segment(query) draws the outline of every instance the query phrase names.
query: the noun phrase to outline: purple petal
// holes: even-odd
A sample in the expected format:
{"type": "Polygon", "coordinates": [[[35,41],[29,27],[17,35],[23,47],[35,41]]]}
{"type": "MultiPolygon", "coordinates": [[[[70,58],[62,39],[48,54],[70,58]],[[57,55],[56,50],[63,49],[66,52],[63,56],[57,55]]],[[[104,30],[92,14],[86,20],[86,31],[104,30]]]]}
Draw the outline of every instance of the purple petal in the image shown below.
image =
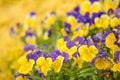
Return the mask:
{"type": "Polygon", "coordinates": [[[26,52],[30,50],[34,51],[33,50],[37,47],[34,45],[30,44],[26,44],[25,48],[24,49],[25,53],[26,52]]]}
{"type": "Polygon", "coordinates": [[[70,47],[75,46],[75,41],[74,40],[72,41],[68,41],[66,44],[68,48],[72,48],[70,47]]]}
{"type": "Polygon", "coordinates": [[[116,51],[114,54],[114,61],[117,62],[120,60],[119,55],[120,57],[120,51],[116,51]]]}

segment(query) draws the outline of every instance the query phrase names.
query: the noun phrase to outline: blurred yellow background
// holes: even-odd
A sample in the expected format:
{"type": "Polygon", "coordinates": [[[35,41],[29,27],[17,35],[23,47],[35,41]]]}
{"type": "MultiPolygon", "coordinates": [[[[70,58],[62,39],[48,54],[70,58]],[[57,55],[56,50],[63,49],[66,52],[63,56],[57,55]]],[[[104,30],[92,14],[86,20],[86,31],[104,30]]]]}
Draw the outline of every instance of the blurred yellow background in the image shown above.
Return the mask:
{"type": "Polygon", "coordinates": [[[24,44],[20,41],[19,37],[11,38],[13,37],[9,36],[9,31],[10,27],[15,25],[17,22],[21,22],[22,24],[25,15],[31,12],[31,11],[35,11],[36,12],[38,17],[37,16],[38,21],[41,21],[48,12],[54,11],[59,15],[65,15],[65,13],[72,10],[75,6],[79,5],[82,0],[0,0],[0,80],[13,80],[13,75],[15,71],[14,72],[15,67],[13,66],[18,66],[14,64],[17,60],[19,56],[23,53],[22,50],[24,46],[24,44]]]}

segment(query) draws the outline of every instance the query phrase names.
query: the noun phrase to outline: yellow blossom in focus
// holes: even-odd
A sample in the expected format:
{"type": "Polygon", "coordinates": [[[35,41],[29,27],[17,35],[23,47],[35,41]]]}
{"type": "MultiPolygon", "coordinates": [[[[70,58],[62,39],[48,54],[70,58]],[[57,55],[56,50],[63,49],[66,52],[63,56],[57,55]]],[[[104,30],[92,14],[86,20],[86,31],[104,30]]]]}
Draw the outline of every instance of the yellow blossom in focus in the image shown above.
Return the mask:
{"type": "Polygon", "coordinates": [[[92,5],[90,1],[83,1],[81,4],[81,14],[85,14],[87,12],[91,13],[98,12],[99,12],[100,8],[100,3],[98,2],[94,2],[92,5]]]}
{"type": "Polygon", "coordinates": [[[79,53],[81,57],[81,59],[87,62],[90,62],[96,55],[97,53],[98,55],[98,49],[93,45],[89,46],[89,47],[86,45],[82,45],[79,49],[79,53]]]}
{"type": "Polygon", "coordinates": [[[52,65],[52,59],[51,58],[39,57],[36,62],[36,64],[35,68],[38,70],[39,70],[46,76],[52,65]]]}
{"type": "MultiPolygon", "coordinates": [[[[103,8],[106,13],[109,9],[113,9],[113,10],[117,9],[120,1],[118,0],[104,0],[103,3],[102,3],[104,8],[103,8]]],[[[102,1],[103,0],[101,0],[101,1],[102,1]]]]}
{"type": "Polygon", "coordinates": [[[79,57],[77,58],[73,57],[74,63],[73,61],[73,66],[77,64],[79,68],[82,68],[83,64],[83,62],[81,58],[79,57]]]}
{"type": "Polygon", "coordinates": [[[68,47],[67,49],[66,42],[63,40],[65,39],[58,39],[57,44],[57,49],[61,51],[59,52],[66,52],[67,54],[68,50],[68,47]]]}
{"type": "Polygon", "coordinates": [[[52,66],[55,72],[58,73],[60,72],[61,68],[63,63],[64,57],[60,56],[58,56],[56,60],[53,62],[52,66]]]}
{"type": "Polygon", "coordinates": [[[105,42],[106,46],[110,48],[113,46],[116,39],[114,33],[111,33],[106,37],[105,42]]]}
{"type": "Polygon", "coordinates": [[[78,23],[75,17],[73,16],[68,16],[67,21],[70,25],[71,23],[71,30],[74,31],[75,31],[75,30],[78,25],[78,23]]]}
{"type": "Polygon", "coordinates": [[[102,59],[104,58],[97,58],[95,62],[95,67],[100,70],[103,69],[105,70],[106,69],[110,68],[110,62],[107,62],[109,61],[102,59]]]}
{"type": "Polygon", "coordinates": [[[116,63],[115,62],[111,69],[115,72],[118,72],[116,71],[120,72],[120,62],[116,63]]]}
{"type": "Polygon", "coordinates": [[[99,18],[97,18],[99,17],[95,18],[95,21],[94,19],[96,27],[105,29],[109,27],[110,20],[109,22],[110,19],[108,15],[104,14],[99,18]]]}
{"type": "Polygon", "coordinates": [[[35,63],[35,61],[31,59],[28,61],[25,54],[24,56],[20,57],[18,61],[18,62],[20,65],[18,72],[24,74],[25,74],[29,73],[32,69],[35,63]]]}
{"type": "Polygon", "coordinates": [[[115,17],[116,18],[112,18],[110,21],[111,28],[112,27],[114,27],[120,24],[120,20],[119,19],[115,17]]]}
{"type": "Polygon", "coordinates": [[[69,58],[71,59],[73,54],[76,52],[77,52],[77,46],[74,46],[70,48],[68,52],[69,58]]]}

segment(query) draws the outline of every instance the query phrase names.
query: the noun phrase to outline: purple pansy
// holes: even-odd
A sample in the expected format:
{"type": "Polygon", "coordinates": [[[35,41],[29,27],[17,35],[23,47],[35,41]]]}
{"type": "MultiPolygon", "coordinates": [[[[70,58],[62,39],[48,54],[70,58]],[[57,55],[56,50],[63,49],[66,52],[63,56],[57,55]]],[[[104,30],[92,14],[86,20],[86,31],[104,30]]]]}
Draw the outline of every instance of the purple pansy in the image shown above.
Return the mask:
{"type": "Polygon", "coordinates": [[[69,49],[74,46],[75,46],[75,41],[73,40],[71,41],[67,41],[67,43],[66,44],[69,49]]]}
{"type": "Polygon", "coordinates": [[[120,51],[116,51],[114,54],[114,61],[117,62],[120,60],[120,51]]]}
{"type": "Polygon", "coordinates": [[[37,14],[35,12],[31,12],[30,15],[31,16],[35,16],[37,14]]]}
{"type": "Polygon", "coordinates": [[[67,34],[69,34],[71,33],[71,24],[70,24],[66,22],[64,22],[64,27],[65,25],[64,30],[67,34]]]}
{"type": "Polygon", "coordinates": [[[24,49],[25,53],[26,52],[30,50],[34,51],[33,50],[37,47],[35,45],[31,44],[26,44],[26,45],[24,49]]]}

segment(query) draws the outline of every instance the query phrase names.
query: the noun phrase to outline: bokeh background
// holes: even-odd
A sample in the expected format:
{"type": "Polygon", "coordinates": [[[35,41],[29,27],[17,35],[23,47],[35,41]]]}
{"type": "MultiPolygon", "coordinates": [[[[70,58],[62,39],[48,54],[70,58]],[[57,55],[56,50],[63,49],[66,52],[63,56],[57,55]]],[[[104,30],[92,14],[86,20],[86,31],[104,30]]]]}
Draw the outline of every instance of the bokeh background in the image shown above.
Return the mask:
{"type": "Polygon", "coordinates": [[[13,80],[13,76],[17,67],[17,65],[15,64],[20,55],[24,53],[22,51],[24,47],[24,45],[17,36],[14,38],[9,35],[9,31],[11,26],[15,26],[17,22],[21,22],[22,23],[24,18],[26,14],[30,13],[31,11],[35,11],[37,14],[37,21],[41,21],[45,16],[48,12],[54,11],[58,14],[56,15],[65,15],[65,13],[72,10],[75,6],[80,5],[80,2],[83,0],[0,0],[0,80],[13,80]]]}

